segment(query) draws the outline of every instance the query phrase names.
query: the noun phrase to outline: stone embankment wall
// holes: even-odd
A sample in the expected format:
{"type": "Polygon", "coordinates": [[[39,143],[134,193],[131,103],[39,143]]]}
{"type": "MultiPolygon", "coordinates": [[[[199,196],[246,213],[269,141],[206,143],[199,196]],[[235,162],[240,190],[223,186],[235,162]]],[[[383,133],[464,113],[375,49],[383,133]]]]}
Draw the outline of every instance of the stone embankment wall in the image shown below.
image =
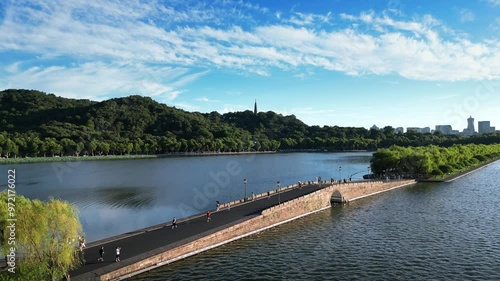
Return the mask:
{"type": "Polygon", "coordinates": [[[315,192],[281,204],[265,210],[261,214],[251,218],[243,219],[234,223],[185,241],[181,241],[178,245],[170,245],[160,249],[155,250],[154,253],[148,253],[140,257],[136,257],[137,261],[130,265],[102,275],[100,276],[100,280],[120,280],[187,257],[253,234],[327,208],[331,206],[332,194],[336,198],[342,198],[343,201],[349,201],[415,183],[412,179],[404,181],[385,181],[363,182],[340,184],[332,185],[315,192]]]}

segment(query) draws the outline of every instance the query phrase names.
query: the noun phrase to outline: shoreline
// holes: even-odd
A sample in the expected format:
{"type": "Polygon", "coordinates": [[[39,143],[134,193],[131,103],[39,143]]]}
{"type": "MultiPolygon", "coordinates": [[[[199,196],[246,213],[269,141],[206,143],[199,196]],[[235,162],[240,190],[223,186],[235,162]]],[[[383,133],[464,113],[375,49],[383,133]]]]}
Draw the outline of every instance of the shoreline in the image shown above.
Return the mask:
{"type": "Polygon", "coordinates": [[[489,160],[479,164],[477,166],[471,167],[467,169],[464,171],[456,173],[455,174],[444,177],[441,179],[430,179],[428,180],[422,179],[416,180],[420,183],[421,182],[442,182],[449,183],[461,178],[472,173],[489,165],[495,162],[500,160],[500,158],[494,158],[496,159],[489,160]]]}
{"type": "Polygon", "coordinates": [[[275,151],[244,151],[242,152],[189,152],[181,153],[159,154],[124,155],[81,156],[44,157],[31,157],[23,158],[19,157],[15,158],[4,158],[0,159],[0,165],[17,164],[48,163],[63,162],[93,161],[129,160],[144,159],[169,158],[170,157],[185,157],[208,156],[242,155],[255,154],[267,154],[280,153],[275,151]]]}
{"type": "Polygon", "coordinates": [[[34,157],[0,158],[0,165],[21,164],[44,163],[67,162],[92,161],[102,161],[125,160],[148,159],[179,157],[217,156],[240,155],[263,154],[276,154],[299,153],[332,153],[355,152],[371,152],[367,150],[356,150],[334,151],[323,151],[301,150],[295,150],[293,151],[252,151],[230,152],[179,152],[163,154],[117,155],[76,156],[34,157]]]}

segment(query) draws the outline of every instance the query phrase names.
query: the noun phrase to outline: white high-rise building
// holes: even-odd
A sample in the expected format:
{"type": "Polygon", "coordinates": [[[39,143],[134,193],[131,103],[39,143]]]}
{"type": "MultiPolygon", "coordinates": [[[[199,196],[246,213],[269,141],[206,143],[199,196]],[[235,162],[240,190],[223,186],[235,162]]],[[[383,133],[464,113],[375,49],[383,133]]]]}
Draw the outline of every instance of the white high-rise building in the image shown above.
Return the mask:
{"type": "Polygon", "coordinates": [[[490,121],[479,121],[478,124],[478,133],[481,134],[490,133],[495,131],[495,127],[491,127],[490,125],[490,121]]]}
{"type": "Polygon", "coordinates": [[[473,119],[471,115],[467,120],[468,124],[467,130],[468,129],[471,133],[475,133],[474,122],[474,117],[473,119]]]}
{"type": "Polygon", "coordinates": [[[467,120],[468,125],[466,129],[463,130],[463,135],[468,136],[473,135],[475,132],[474,121],[474,117],[473,119],[471,115],[467,120]]]}

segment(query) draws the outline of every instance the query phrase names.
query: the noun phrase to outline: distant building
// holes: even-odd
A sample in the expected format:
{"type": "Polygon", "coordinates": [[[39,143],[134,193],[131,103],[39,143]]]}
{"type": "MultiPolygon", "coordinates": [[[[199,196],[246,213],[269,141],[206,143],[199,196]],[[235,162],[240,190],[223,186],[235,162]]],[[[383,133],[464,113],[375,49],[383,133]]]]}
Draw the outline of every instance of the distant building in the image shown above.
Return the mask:
{"type": "Polygon", "coordinates": [[[467,128],[463,130],[463,135],[466,136],[470,136],[474,134],[475,132],[474,121],[474,117],[473,119],[471,115],[467,120],[468,126],[467,124],[467,128]]]}
{"type": "Polygon", "coordinates": [[[407,132],[411,131],[421,133],[430,133],[431,131],[430,127],[426,127],[422,128],[418,127],[407,127],[407,132]]]}
{"type": "Polygon", "coordinates": [[[381,129],[374,124],[370,129],[380,130],[381,129]]]}
{"type": "Polygon", "coordinates": [[[468,125],[467,129],[471,132],[473,133],[475,132],[474,123],[474,117],[473,119],[471,115],[467,120],[468,124],[468,125]]]}
{"type": "Polygon", "coordinates": [[[255,98],[254,109],[254,114],[256,115],[258,111],[257,110],[257,105],[256,100],[255,98]]]}
{"type": "Polygon", "coordinates": [[[404,133],[404,128],[402,127],[397,127],[395,130],[395,134],[402,133],[404,133]]]}
{"type": "Polygon", "coordinates": [[[490,121],[479,121],[478,124],[478,133],[480,134],[484,134],[488,133],[495,132],[495,127],[491,127],[490,125],[490,121]]]}
{"type": "Polygon", "coordinates": [[[445,135],[449,135],[453,134],[452,131],[452,126],[450,125],[436,125],[435,130],[440,132],[444,134],[445,135]]]}

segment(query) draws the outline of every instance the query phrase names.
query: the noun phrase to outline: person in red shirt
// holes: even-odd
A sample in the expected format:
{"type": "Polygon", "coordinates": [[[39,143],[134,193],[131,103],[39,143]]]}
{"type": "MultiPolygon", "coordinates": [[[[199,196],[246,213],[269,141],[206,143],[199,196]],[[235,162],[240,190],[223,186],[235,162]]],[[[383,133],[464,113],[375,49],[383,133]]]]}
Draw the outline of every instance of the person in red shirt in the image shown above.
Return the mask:
{"type": "Polygon", "coordinates": [[[207,211],[207,222],[210,222],[211,220],[211,215],[210,211],[207,211]]]}

